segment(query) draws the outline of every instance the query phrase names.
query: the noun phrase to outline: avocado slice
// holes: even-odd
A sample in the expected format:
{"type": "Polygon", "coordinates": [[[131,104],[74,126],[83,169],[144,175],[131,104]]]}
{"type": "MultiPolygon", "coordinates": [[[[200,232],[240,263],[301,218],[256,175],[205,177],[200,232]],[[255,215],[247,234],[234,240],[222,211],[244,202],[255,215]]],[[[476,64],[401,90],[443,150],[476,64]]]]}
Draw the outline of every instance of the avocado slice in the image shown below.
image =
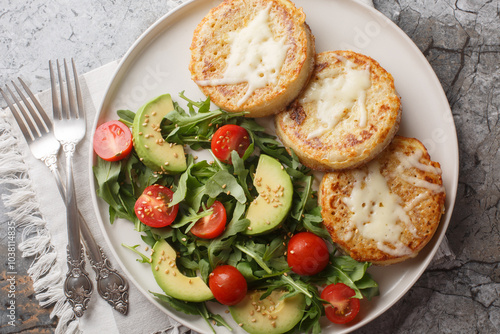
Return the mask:
{"type": "Polygon", "coordinates": [[[163,119],[166,114],[174,109],[170,94],[165,94],[155,98],[144,105],[137,111],[132,127],[133,143],[135,149],[139,157],[144,164],[156,172],[173,174],[183,172],[186,168],[186,160],[183,146],[165,142],[161,134],[161,130],[160,126],[163,119]]]}
{"type": "Polygon", "coordinates": [[[299,294],[282,300],[281,297],[288,292],[274,290],[269,296],[262,300],[260,298],[264,292],[257,290],[246,293],[248,294],[241,302],[234,306],[230,306],[229,309],[234,320],[247,332],[253,334],[276,334],[288,332],[301,320],[306,306],[305,298],[303,294],[299,294]]]}
{"type": "Polygon", "coordinates": [[[291,208],[293,192],[293,186],[290,177],[279,161],[267,155],[261,154],[258,163],[254,179],[254,185],[259,194],[257,198],[251,203],[247,211],[246,218],[250,220],[250,224],[245,233],[248,235],[255,235],[267,232],[279,227],[291,208]]]}
{"type": "Polygon", "coordinates": [[[204,281],[199,277],[190,277],[186,276],[180,272],[176,265],[177,253],[164,239],[156,242],[153,248],[153,253],[151,257],[151,264],[154,277],[161,289],[169,296],[185,301],[198,302],[206,301],[214,298],[210,289],[204,281]]]}

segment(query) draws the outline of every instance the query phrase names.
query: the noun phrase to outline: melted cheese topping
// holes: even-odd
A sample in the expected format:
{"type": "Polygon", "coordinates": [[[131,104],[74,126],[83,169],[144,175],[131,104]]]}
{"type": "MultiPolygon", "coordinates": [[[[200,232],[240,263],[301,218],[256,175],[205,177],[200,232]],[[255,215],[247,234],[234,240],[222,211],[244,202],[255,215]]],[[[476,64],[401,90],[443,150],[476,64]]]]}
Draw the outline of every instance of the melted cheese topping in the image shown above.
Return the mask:
{"type": "Polygon", "coordinates": [[[278,75],[284,63],[289,46],[285,43],[287,38],[283,37],[279,40],[275,40],[269,23],[271,3],[266,9],[260,11],[248,25],[239,31],[230,33],[229,38],[231,43],[230,48],[230,53],[226,62],[226,68],[222,78],[218,79],[202,80],[196,81],[200,86],[219,85],[228,85],[244,83],[248,83],[247,90],[244,96],[237,102],[237,106],[241,106],[257,89],[266,87],[268,84],[276,85],[278,80],[278,75]]]}
{"type": "Polygon", "coordinates": [[[336,57],[345,64],[344,70],[333,77],[331,73],[319,73],[319,80],[313,82],[302,99],[301,103],[316,103],[316,117],[322,124],[322,126],[308,134],[308,139],[320,136],[326,132],[332,130],[347,114],[351,110],[356,106],[359,114],[359,127],[365,127],[367,123],[366,94],[371,85],[370,72],[370,67],[368,66],[363,69],[356,68],[354,63],[342,57],[336,57]]]}
{"type": "Polygon", "coordinates": [[[400,163],[396,169],[396,173],[406,182],[411,184],[417,187],[424,188],[436,193],[444,192],[444,186],[438,184],[432,183],[414,176],[409,176],[403,174],[404,169],[416,168],[425,172],[441,175],[441,169],[433,166],[424,164],[420,162],[423,152],[419,150],[415,152],[409,156],[399,152],[397,152],[397,157],[400,163]]]}
{"type": "Polygon", "coordinates": [[[384,252],[395,255],[408,255],[409,249],[401,243],[400,238],[406,227],[415,236],[416,230],[402,205],[402,201],[400,197],[390,191],[385,178],[380,172],[380,165],[376,160],[368,165],[368,173],[361,171],[352,171],[355,178],[354,186],[350,196],[343,198],[344,203],[348,206],[352,214],[350,221],[365,239],[372,239],[377,242],[377,247],[384,252]],[[386,243],[390,244],[393,248],[387,246],[386,243]]]}

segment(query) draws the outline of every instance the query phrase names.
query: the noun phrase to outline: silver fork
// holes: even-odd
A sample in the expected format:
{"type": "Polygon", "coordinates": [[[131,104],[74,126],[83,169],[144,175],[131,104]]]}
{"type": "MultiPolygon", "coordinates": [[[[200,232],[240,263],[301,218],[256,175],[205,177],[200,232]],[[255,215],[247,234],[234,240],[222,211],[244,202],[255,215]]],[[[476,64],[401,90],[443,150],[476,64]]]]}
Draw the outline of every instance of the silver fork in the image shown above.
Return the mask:
{"type": "MultiPolygon", "coordinates": [[[[38,159],[42,160],[49,168],[54,176],[61,196],[65,199],[65,188],[62,182],[57,165],[57,154],[60,148],[60,144],[53,135],[52,130],[52,123],[38,101],[25,83],[19,78],[20,82],[35,108],[31,104],[14,82],[12,84],[18,93],[25,106],[30,111],[28,113],[8,86],[6,87],[15,103],[17,105],[17,109],[0,87],[0,92],[6,101],[24,136],[33,155],[38,159]]],[[[96,273],[97,289],[100,296],[106,300],[114,308],[122,314],[126,314],[128,310],[128,284],[124,278],[112,267],[102,249],[95,241],[86,222],[81,214],[79,214],[81,232],[86,246],[87,254],[90,259],[90,263],[96,273]]]]}
{"type": "Polygon", "coordinates": [[[66,157],[66,194],[65,198],[68,236],[68,271],[64,285],[65,294],[75,313],[78,317],[82,316],[87,307],[92,291],[93,286],[85,270],[85,260],[83,256],[83,248],[80,241],[80,228],[73,175],[73,157],[76,146],[85,136],[86,128],[85,117],[76,70],[73,61],[73,71],[77,103],[74,95],[66,60],[64,60],[67,94],[65,94],[63,81],[59,64],[57,60],[57,68],[60,92],[60,104],[57,96],[56,83],[51,62],[49,62],[52,93],[53,113],[53,135],[61,144],[66,157]]]}

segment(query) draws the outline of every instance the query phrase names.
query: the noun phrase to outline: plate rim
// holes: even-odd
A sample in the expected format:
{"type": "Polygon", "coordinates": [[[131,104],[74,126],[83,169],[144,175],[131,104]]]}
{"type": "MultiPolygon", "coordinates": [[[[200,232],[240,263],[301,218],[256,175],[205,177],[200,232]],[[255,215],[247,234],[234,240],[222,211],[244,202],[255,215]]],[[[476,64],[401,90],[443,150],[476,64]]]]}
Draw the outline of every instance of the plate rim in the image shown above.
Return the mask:
{"type": "MultiPolygon", "coordinates": [[[[334,333],[348,333],[364,326],[378,318],[403,297],[415,284],[428,267],[439,248],[445,236],[450,223],[456,200],[458,188],[460,158],[459,153],[457,131],[451,108],[443,88],[433,68],[412,39],[397,25],[381,12],[366,4],[355,0],[339,0],[343,2],[348,2],[353,6],[359,7],[387,23],[386,29],[392,29],[410,47],[413,54],[417,55],[419,59],[424,65],[429,75],[427,77],[433,81],[435,86],[439,88],[439,94],[446,106],[446,113],[451,114],[453,134],[452,132],[453,149],[456,160],[454,166],[454,175],[449,175],[452,187],[451,192],[446,188],[446,197],[449,205],[441,220],[439,227],[442,231],[437,237],[433,237],[434,246],[422,261],[420,265],[421,269],[412,278],[406,286],[391,301],[387,303],[370,318],[357,321],[350,326],[334,333]]],[[[142,33],[134,42],[120,60],[105,90],[104,95],[94,118],[91,136],[92,143],[95,130],[104,111],[104,107],[110,103],[113,99],[120,81],[120,77],[124,76],[127,67],[133,65],[140,55],[140,48],[147,48],[163,31],[160,26],[168,23],[172,16],[181,15],[183,10],[189,10],[190,6],[197,2],[206,2],[215,0],[187,0],[159,18],[142,33]],[[155,32],[158,28],[162,31],[155,32]]],[[[167,315],[186,326],[200,332],[206,332],[207,328],[201,328],[195,327],[179,316],[171,309],[163,306],[163,304],[148,293],[143,288],[127,268],[116,251],[112,242],[109,237],[99,210],[99,199],[95,191],[96,183],[92,169],[95,161],[95,156],[92,145],[89,145],[89,172],[92,204],[102,234],[112,254],[122,270],[126,273],[127,277],[146,298],[167,315]]]]}

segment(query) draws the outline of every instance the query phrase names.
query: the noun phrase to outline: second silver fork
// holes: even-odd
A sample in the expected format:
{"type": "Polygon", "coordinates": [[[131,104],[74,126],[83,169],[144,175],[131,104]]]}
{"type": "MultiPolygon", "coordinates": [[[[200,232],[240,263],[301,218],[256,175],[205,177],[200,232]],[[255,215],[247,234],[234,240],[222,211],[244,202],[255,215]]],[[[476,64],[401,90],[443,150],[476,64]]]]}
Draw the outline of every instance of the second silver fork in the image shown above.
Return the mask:
{"type": "Polygon", "coordinates": [[[73,91],[66,61],[64,61],[67,91],[66,96],[59,64],[57,60],[57,71],[59,80],[60,96],[60,104],[57,94],[55,77],[51,62],[49,62],[52,93],[53,113],[53,129],[55,138],[61,143],[66,157],[66,194],[65,198],[68,236],[68,272],[64,285],[64,289],[67,299],[72,305],[74,312],[77,316],[82,316],[86,308],[92,292],[92,284],[85,270],[85,261],[83,255],[83,248],[80,241],[80,230],[73,174],[73,157],[76,146],[85,136],[86,128],[85,114],[82,104],[80,89],[74,64],[73,69],[75,82],[76,102],[73,91]]]}

